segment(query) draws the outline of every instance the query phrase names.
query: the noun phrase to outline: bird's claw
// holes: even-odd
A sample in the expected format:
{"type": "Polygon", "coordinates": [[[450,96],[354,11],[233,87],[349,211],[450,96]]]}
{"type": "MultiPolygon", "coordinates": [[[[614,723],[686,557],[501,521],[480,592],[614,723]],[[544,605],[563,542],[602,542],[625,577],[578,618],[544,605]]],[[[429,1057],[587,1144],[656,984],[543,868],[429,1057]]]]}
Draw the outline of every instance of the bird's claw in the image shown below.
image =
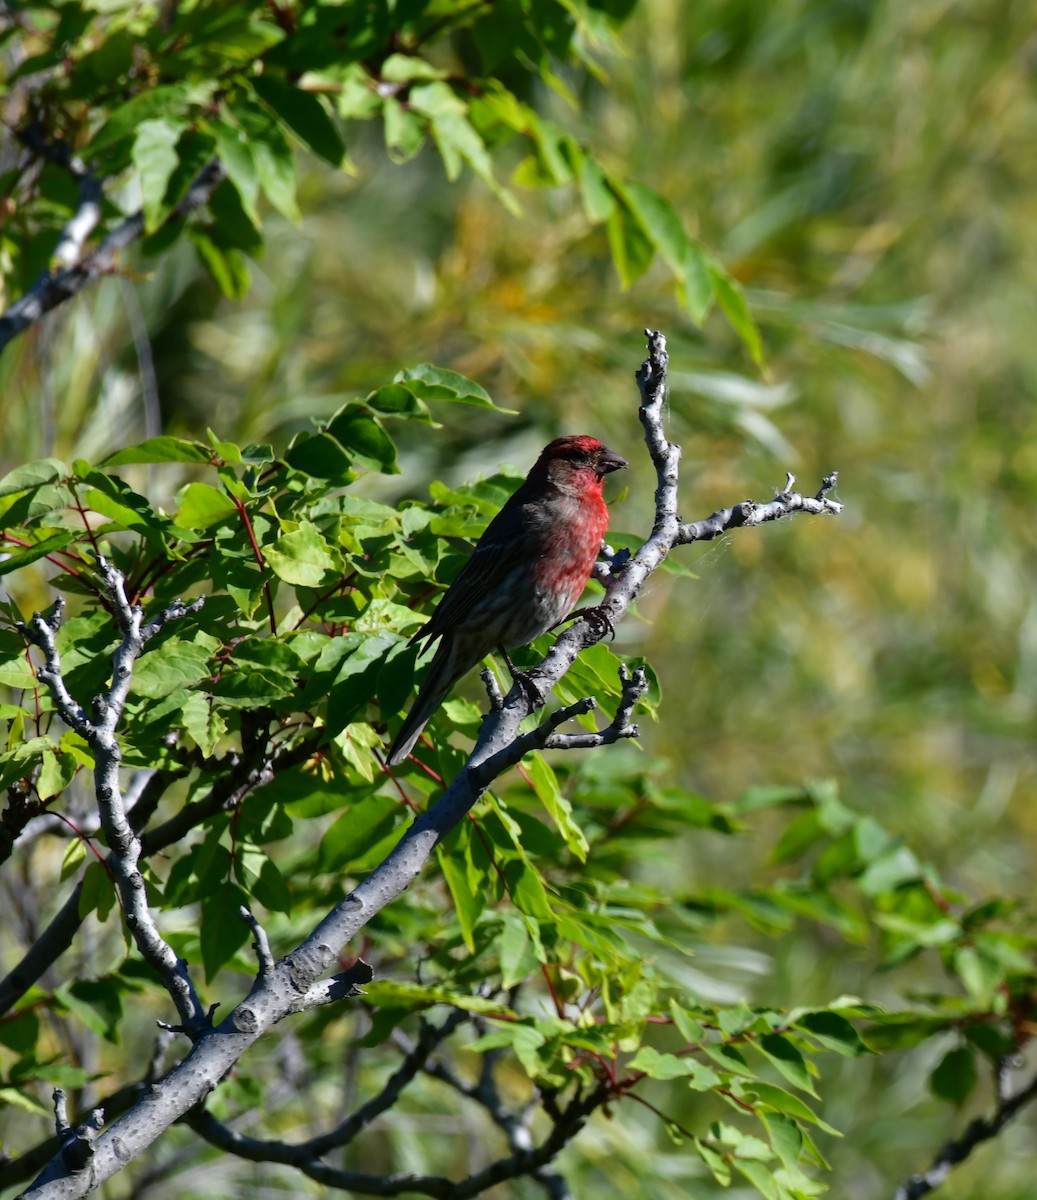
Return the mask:
{"type": "Polygon", "coordinates": [[[594,629],[599,640],[607,634],[614,642],[616,634],[615,628],[610,616],[602,607],[598,607],[579,609],[569,615],[565,620],[585,619],[594,629]]]}
{"type": "Polygon", "coordinates": [[[545,699],[542,691],[535,681],[532,673],[513,669],[512,672],[514,684],[522,690],[530,707],[531,712],[544,705],[545,699]]]}
{"type": "Polygon", "coordinates": [[[505,661],[514,683],[521,688],[532,712],[546,703],[544,696],[538,685],[534,682],[533,674],[516,668],[505,648],[502,644],[498,649],[505,661]]]}

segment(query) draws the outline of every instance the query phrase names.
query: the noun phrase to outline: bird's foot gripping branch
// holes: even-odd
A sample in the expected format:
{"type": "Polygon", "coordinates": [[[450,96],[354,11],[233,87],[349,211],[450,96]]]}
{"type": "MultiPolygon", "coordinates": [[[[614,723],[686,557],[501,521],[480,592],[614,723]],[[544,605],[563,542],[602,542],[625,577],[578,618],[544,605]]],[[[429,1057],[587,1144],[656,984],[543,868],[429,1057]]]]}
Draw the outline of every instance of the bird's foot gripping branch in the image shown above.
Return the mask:
{"type": "MultiPolygon", "coordinates": [[[[63,1094],[57,1134],[17,1160],[30,1197],[81,1196],[169,1140],[183,1139],[186,1126],[222,1152],[300,1172],[328,1188],[464,1198],[520,1175],[567,1195],[554,1161],[597,1109],[640,1094],[644,1080],[674,1078],[674,1069],[773,1131],[773,1148],[731,1125],[688,1135],[701,1167],[797,1172],[811,1114],[733,1068],[738,1043],[773,1039],[773,1058],[801,1060],[818,1046],[806,1015],[783,1027],[779,1013],[717,1014],[645,958],[645,945],[680,946],[679,907],[644,884],[628,887],[646,821],[675,835],[704,825],[725,835],[734,824],[719,806],[662,804],[648,767],[619,755],[599,778],[582,766],[596,755],[560,756],[552,768],[542,751],[596,750],[638,736],[635,711],[653,703],[651,673],[602,644],[670,553],[722,531],[802,512],[838,513],[829,496],[799,497],[790,483],[772,501],[715,512],[706,522],[678,518],[679,451],[662,427],[667,368],[665,338],[649,334],[649,356],[637,374],[644,439],[656,473],[656,503],[651,532],[633,553],[606,549],[602,480],[626,462],[590,435],[559,439],[502,509],[506,482],[440,491],[440,503],[390,509],[350,495],[360,465],[395,466],[385,419],[425,419],[428,401],[492,402],[469,380],[419,367],[297,440],[280,459],[259,448],[161,438],[113,455],[102,467],[33,464],[0,481],[6,569],[56,568],[55,584],[80,598],[78,612],[63,623],[61,606],[17,626],[15,613],[0,671],[26,698],[18,726],[36,733],[0,757],[11,803],[5,815],[6,854],[30,862],[35,848],[64,835],[71,845],[61,886],[66,889],[0,985],[0,1014],[31,1023],[33,1005],[104,1014],[117,1045],[128,997],[143,990],[163,1027],[187,1037],[182,1058],[166,1069],[166,1040],[145,1071],[119,1066],[120,1085],[106,1096],[83,1096],[78,1125],[63,1094]],[[409,1091],[480,1111],[503,1142],[488,1166],[374,1176],[330,1162],[409,1091]],[[524,730],[538,698],[518,682],[504,695],[491,674],[489,714],[446,700],[433,715],[419,699],[387,763],[380,734],[407,705],[417,653],[408,642],[438,636],[450,662],[427,688],[438,707],[451,683],[497,644],[520,645],[570,616],[591,573],[607,586],[600,605],[565,629],[530,673],[540,697],[559,699],[524,730]],[[313,1066],[369,1053],[395,1063],[385,1082],[359,1103],[344,1097],[293,1115],[284,1059],[267,1033],[294,1014],[292,1031],[313,1066]],[[49,980],[87,923],[115,962],[120,939],[109,913],[116,900],[133,943],[129,958],[95,977],[55,987],[49,980]],[[416,640],[417,612],[435,589],[443,535],[469,533],[474,515],[501,510],[416,640]],[[152,462],[190,465],[177,505],[167,514],[131,488],[119,472],[152,462]],[[256,1093],[232,1083],[248,1077],[305,1137],[260,1138],[235,1127],[256,1093]],[[512,1105],[496,1080],[504,1055],[526,1081],[527,1094],[512,1105]],[[650,1040],[661,1022],[681,1038],[682,1056],[661,1059],[650,1040]],[[459,647],[474,627],[467,614],[494,611],[489,643],[459,647]],[[216,1024],[207,991],[248,993],[216,1024]],[[94,771],[91,805],[72,786],[82,768],[94,771]],[[474,1081],[451,1058],[458,1043],[479,1069],[474,1081]],[[467,753],[448,740],[454,724],[476,739],[467,753]],[[610,695],[613,715],[594,723],[600,695],[610,695]],[[238,954],[251,933],[257,967],[238,954]],[[326,1014],[312,1026],[298,1016],[322,1008],[326,1014]]],[[[24,1060],[21,1074],[43,1082],[44,1058],[24,1060]]]]}

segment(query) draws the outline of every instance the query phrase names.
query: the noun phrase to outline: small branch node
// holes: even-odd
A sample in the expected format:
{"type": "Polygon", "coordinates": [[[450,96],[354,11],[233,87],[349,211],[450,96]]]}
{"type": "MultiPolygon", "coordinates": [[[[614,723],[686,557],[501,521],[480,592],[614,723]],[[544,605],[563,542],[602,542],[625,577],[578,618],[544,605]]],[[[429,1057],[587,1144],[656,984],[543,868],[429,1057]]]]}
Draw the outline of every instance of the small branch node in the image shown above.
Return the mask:
{"type": "Polygon", "coordinates": [[[817,501],[824,501],[828,491],[832,490],[837,485],[839,472],[834,470],[824,477],[820,488],[815,497],[817,501]]]}
{"type": "Polygon", "coordinates": [[[201,595],[189,604],[178,598],[161,611],[145,626],[141,630],[140,634],[142,642],[146,642],[154,636],[169,622],[181,619],[202,609],[206,598],[201,595]]]}
{"type": "Polygon", "coordinates": [[[490,705],[492,711],[497,712],[503,710],[504,697],[498,680],[492,669],[488,667],[481,670],[480,677],[486,689],[490,705]]]}
{"type": "Polygon", "coordinates": [[[55,1124],[55,1132],[59,1138],[63,1138],[72,1132],[68,1117],[67,1096],[62,1088],[56,1087],[52,1094],[55,1124]]]}
{"type": "Polygon", "coordinates": [[[620,578],[625,567],[632,557],[629,549],[623,548],[617,551],[604,542],[592,572],[592,578],[605,586],[607,590],[620,578]]]}
{"type": "Polygon", "coordinates": [[[241,905],[239,909],[239,916],[251,929],[253,936],[253,946],[255,950],[259,967],[259,980],[265,980],[270,978],[274,971],[275,965],[268,938],[265,930],[257,919],[247,906],[241,905]]]}
{"type": "Polygon", "coordinates": [[[580,699],[572,704],[561,708],[552,713],[543,723],[541,730],[548,735],[560,726],[573,718],[584,715],[596,709],[597,701],[595,697],[589,696],[580,699]]]}

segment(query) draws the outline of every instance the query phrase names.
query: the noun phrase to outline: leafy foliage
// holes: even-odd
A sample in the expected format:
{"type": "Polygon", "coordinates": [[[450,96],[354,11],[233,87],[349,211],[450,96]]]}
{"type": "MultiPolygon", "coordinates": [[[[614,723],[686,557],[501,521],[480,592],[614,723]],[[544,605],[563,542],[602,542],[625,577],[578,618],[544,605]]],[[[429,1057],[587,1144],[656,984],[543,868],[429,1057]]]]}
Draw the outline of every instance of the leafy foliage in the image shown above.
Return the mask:
{"type": "MultiPolygon", "coordinates": [[[[614,750],[583,759],[531,757],[514,778],[484,798],[439,849],[437,870],[369,927],[377,977],[363,996],[365,1053],[392,1060],[395,1033],[445,1009],[467,1019],[453,1052],[465,1062],[506,1063],[510,1088],[563,1101],[597,1087],[603,1100],[650,1111],[680,1151],[680,1173],[706,1189],[740,1180],[768,1199],[797,1200],[823,1191],[824,1141],[838,1132],[817,1110],[829,1055],[853,1058],[954,1036],[930,1078],[934,1095],[961,1105],[976,1085],[980,1061],[1002,1062],[1027,1040],[1035,972],[1029,915],[1003,902],[969,903],[876,822],[843,806],[832,787],[756,790],[730,809],[660,782],[659,767],[632,751],[614,750]],[[884,966],[936,952],[955,987],[895,1012],[849,996],[789,1009],[715,1000],[693,957],[735,913],[772,938],[805,920],[854,945],[877,931],[884,966]],[[790,815],[772,857],[789,874],[745,890],[667,886],[650,869],[683,836],[733,838],[774,809],[790,815]]],[[[432,491],[432,502],[388,507],[362,497],[355,486],[372,472],[395,471],[394,421],[428,422],[443,403],[493,403],[473,382],[426,366],[408,371],[295,440],[280,457],[267,447],[160,437],[113,454],[105,464],[33,463],[0,480],[6,570],[17,595],[35,592],[41,572],[77,605],[58,633],[64,677],[81,704],[105,686],[115,636],[93,564],[101,553],[125,574],[132,597],[152,608],[200,592],[206,604],[156,636],[137,665],[120,735],[124,763],[143,783],[131,818],[144,840],[147,895],[178,954],[203,968],[208,995],[226,995],[232,973],[249,971],[246,924],[228,917],[244,903],[261,912],[275,945],[289,946],[351,879],[359,879],[389,853],[408,818],[464,761],[452,735],[474,733],[479,711],[465,698],[452,699],[430,724],[431,741],[396,779],[385,771],[382,744],[411,695],[416,656],[406,643],[424,607],[458,567],[453,539],[476,537],[516,481],[506,476],[432,491]],[[154,464],[183,475],[171,507],[155,506],[133,486],[134,474],[154,464]],[[247,783],[260,762],[267,782],[247,783]]],[[[55,721],[51,694],[11,622],[19,615],[9,605],[0,666],[9,739],[0,766],[8,797],[3,852],[75,899],[73,925],[96,929],[97,948],[71,981],[7,988],[0,1032],[4,1092],[24,1123],[42,1125],[46,1087],[89,1088],[110,1072],[129,1084],[133,1069],[119,1059],[130,1012],[161,1003],[162,987],[117,928],[103,842],[86,822],[80,798],[93,759],[83,738],[55,721]],[[49,1012],[78,1031],[69,1048],[55,1053],[40,1021],[49,1012]],[[82,1065],[95,1038],[110,1044],[100,1076],[82,1065]]],[[[356,1019],[333,1011],[312,1016],[298,1033],[317,1072],[357,1036],[356,1019]]],[[[565,685],[606,700],[618,696],[617,656],[601,644],[585,654],[565,685]]],[[[271,1089],[278,1056],[260,1052],[216,1105],[226,1117],[251,1105],[250,1088],[271,1089]]],[[[286,1096],[279,1122],[302,1124],[299,1095],[286,1096]]]]}
{"type": "MultiPolygon", "coordinates": [[[[599,767],[528,769],[544,812],[577,858],[586,807],[563,811],[575,789],[617,798],[621,838],[597,839],[589,864],[657,889],[662,925],[683,896],[677,942],[695,949],[695,960],[654,949],[684,998],[777,1011],[848,991],[886,1002],[889,1019],[852,1018],[881,1057],[820,1061],[824,1118],[851,1135],[839,1144],[815,1134],[836,1174],[879,1196],[944,1140],[955,1117],[934,1096],[986,1106],[986,1067],[1023,1044],[1029,1018],[1029,907],[1030,881],[1033,674],[1029,515],[1033,486],[1029,223],[1033,115],[1023,46],[1033,24],[1027,6],[748,6],[655,4],[595,10],[602,40],[542,30],[549,52],[531,56],[519,6],[492,6],[513,21],[494,51],[477,24],[429,37],[416,57],[453,91],[488,152],[496,183],[437,189],[453,116],[391,103],[395,64],[343,83],[357,111],[341,118],[335,83],[295,78],[267,42],[301,6],[198,6],[229,13],[224,44],[180,3],[180,41],[146,42],[152,14],[110,4],[18,5],[3,33],[9,121],[42,78],[51,90],[43,128],[84,152],[118,108],[156,88],[238,86],[291,149],[300,230],[284,235],[274,131],[268,135],[273,197],[255,173],[263,127],[173,90],[133,115],[145,135],[125,134],[99,235],[141,206],[151,220],[145,281],[109,280],[1,359],[5,467],[35,456],[99,459],[141,421],[127,319],[138,294],[154,338],[165,427],[194,439],[208,420],[242,443],[284,439],[399,365],[426,357],[475,374],[524,416],[514,440],[566,423],[629,433],[622,338],[639,325],[672,321],[663,277],[672,277],[695,316],[721,288],[700,243],[721,248],[764,329],[772,378],[765,384],[738,376],[739,351],[714,320],[710,345],[691,327],[674,338],[673,424],[706,502],[807,457],[853,469],[858,526],[840,543],[773,532],[764,543],[739,538],[708,557],[691,603],[687,583],[663,579],[633,643],[657,662],[670,716],[646,743],[672,756],[680,788],[667,767],[613,754],[599,767]],[[500,62],[503,86],[544,123],[542,132],[488,135],[475,94],[455,85],[473,64],[489,76],[500,62]],[[232,174],[185,230],[161,217],[193,166],[215,151],[232,174]],[[738,813],[684,790],[736,796],[748,780],[840,775],[850,816],[815,789],[749,794],[738,813]],[[653,204],[640,179],[686,217],[689,254],[656,207],[653,240],[637,215],[653,204]],[[619,297],[597,259],[607,251],[631,280],[654,246],[654,264],[619,297]],[[376,166],[375,143],[406,160],[420,132],[426,148],[404,168],[376,166]],[[217,143],[200,139],[168,135],[186,113],[217,143]],[[511,222],[490,188],[521,202],[530,220],[511,222]],[[554,141],[561,128],[584,154],[576,171],[554,141]],[[233,298],[219,308],[192,258],[233,298]],[[614,86],[597,91],[559,47],[614,86]],[[242,49],[251,38],[265,66],[256,76],[242,49]]],[[[201,539],[231,532],[212,445],[181,440],[151,453],[197,453],[197,465],[98,463],[92,520],[141,520],[123,540],[186,503],[201,539]]],[[[106,919],[98,963],[57,968],[108,990],[121,953],[109,877],[82,838],[56,837],[54,827],[6,865],[12,920],[1,954],[8,967],[30,878],[44,881],[42,923],[65,900],[106,919]]],[[[70,1017],[49,978],[0,1023],[0,1040],[74,1089],[80,1112],[123,1076],[124,1061],[106,1045],[92,1058],[82,1009],[70,1017]]],[[[28,166],[7,156],[0,185],[5,302],[33,283],[77,203],[75,180],[55,161],[28,166]]],[[[611,1123],[591,1126],[566,1170],[592,1194],[687,1194],[668,1145],[629,1103],[611,1123]]],[[[374,797],[353,828],[330,769],[287,842],[268,847],[293,888],[295,856],[316,872],[313,896],[327,899],[338,859],[397,820],[390,798],[374,797]]],[[[91,763],[74,736],[35,744],[35,711],[16,691],[0,711],[13,725],[4,776],[20,795],[22,770],[37,771],[36,793],[94,840],[84,784],[91,763]]],[[[64,579],[88,598],[93,558],[81,547],[81,516],[42,488],[25,505],[50,512],[51,533],[0,566],[22,612],[50,604],[48,552],[86,577],[64,579]]],[[[432,475],[463,464],[526,456],[476,409],[432,437],[420,419],[399,428],[410,469],[432,475]]],[[[207,764],[231,751],[244,707],[222,703],[207,676],[157,722],[182,717],[207,764]]],[[[3,1093],[6,1144],[28,1145],[48,1128],[46,1089],[13,1073],[3,1093]]],[[[367,1027],[343,1015],[311,1018],[301,1036],[314,1073],[338,1079],[345,1045],[367,1027]]],[[[248,1079],[229,1082],[217,1101],[229,1115],[274,1094],[291,1064],[259,1050],[248,1079]]],[[[113,640],[107,627],[72,625],[62,644],[89,697],[113,640]]],[[[984,1158],[982,1180],[947,1184],[950,1195],[1007,1194],[1025,1152],[984,1158]]],[[[132,1047],[154,982],[131,956],[114,987],[139,986],[116,1027],[132,1047]]],[[[214,794],[170,764],[157,821],[214,794]]],[[[463,1152],[410,1136],[398,1151],[428,1170],[459,1170],[463,1152]]],[[[408,1130],[451,1106],[439,1081],[415,1081],[408,1130]]],[[[14,495],[46,483],[83,495],[53,459],[7,479],[14,495]]],[[[483,910],[466,873],[448,883],[466,944],[483,910]]],[[[469,511],[484,520],[509,484],[504,479],[471,493],[448,525],[463,537],[469,511]]],[[[199,963],[197,907],[162,912],[178,943],[199,963]]],[[[2,683],[33,692],[32,673],[8,630],[2,683]]],[[[296,763],[269,785],[277,808],[310,782],[296,763]]],[[[317,1089],[282,1109],[284,1130],[311,1127],[317,1089]]],[[[278,566],[290,573],[327,569],[294,539],[278,566]]],[[[533,940],[522,920],[509,933],[509,984],[533,940]]],[[[335,438],[307,452],[324,471],[347,462],[335,438]]],[[[407,920],[395,912],[377,931],[403,955],[407,920]]],[[[457,699],[439,729],[474,727],[474,709],[457,699]]],[[[205,651],[200,631],[175,630],[180,660],[205,651]]],[[[386,1056],[349,1062],[375,1091],[386,1056]]],[[[282,948],[307,920],[295,914],[272,921],[282,948]]],[[[279,613],[299,587],[268,570],[279,613]]],[[[410,681],[405,670],[378,701],[396,711],[410,681]]],[[[595,691],[615,675],[579,664],[582,690],[595,691]]],[[[701,1114],[670,1104],[666,1112],[702,1137],[701,1114]]],[[[390,404],[411,402],[390,383],[364,401],[390,404]]],[[[154,848],[161,871],[192,845],[154,848]]],[[[306,11],[315,56],[328,29],[306,11]]],[[[401,478],[361,493],[393,501],[401,478]]],[[[260,530],[265,554],[293,533],[260,530]]],[[[224,901],[248,891],[231,866],[224,901]]],[[[250,620],[269,637],[264,595],[250,620]]],[[[450,108],[441,88],[421,103],[450,108]]],[[[354,26],[372,44],[374,19],[354,26]]]]}
{"type": "MultiPolygon", "coordinates": [[[[606,227],[616,270],[624,288],[642,276],[657,255],[670,271],[678,297],[698,323],[716,302],[756,362],[763,361],[760,338],[739,286],[686,228],[672,204],[648,187],[609,171],[569,131],[541,114],[530,98],[542,80],[576,106],[576,96],[562,73],[575,69],[602,76],[601,52],[612,51],[633,6],[537,0],[529,4],[319,2],[274,7],[262,0],[178,6],[162,17],[153,7],[127,2],[92,8],[72,0],[63,6],[28,2],[21,17],[27,55],[7,81],[12,85],[41,72],[23,128],[24,138],[74,149],[99,179],[130,182],[139,200],[150,250],[166,252],[185,231],[175,212],[206,163],[218,158],[227,173],[201,217],[186,231],[200,259],[226,296],[240,298],[249,288],[248,256],[262,249],[262,200],[287,220],[299,223],[296,154],[304,149],[336,168],[353,169],[347,149],[352,123],[381,121],[387,153],[401,164],[433,145],[451,182],[470,169],[515,217],[523,211],[515,188],[569,188],[578,196],[588,222],[606,227]],[[508,184],[499,175],[509,160],[513,168],[508,184]]],[[[10,294],[30,288],[78,202],[55,164],[43,170],[54,192],[52,205],[19,204],[0,244],[10,294]]],[[[11,190],[33,186],[26,172],[14,171],[11,190]]],[[[118,219],[118,206],[108,199],[105,226],[110,229],[118,219]]]]}

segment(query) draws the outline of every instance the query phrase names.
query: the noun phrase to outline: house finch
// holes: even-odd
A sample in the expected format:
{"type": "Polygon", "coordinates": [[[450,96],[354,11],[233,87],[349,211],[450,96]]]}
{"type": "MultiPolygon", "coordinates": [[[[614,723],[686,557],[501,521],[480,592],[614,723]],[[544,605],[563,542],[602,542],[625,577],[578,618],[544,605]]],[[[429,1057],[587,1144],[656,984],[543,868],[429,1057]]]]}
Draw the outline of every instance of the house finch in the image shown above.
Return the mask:
{"type": "Polygon", "coordinates": [[[488,526],[467,563],[439,603],[431,619],[411,638],[411,643],[425,641],[426,648],[438,638],[439,645],[413,707],[396,736],[387,760],[395,766],[407,758],[426,724],[457,681],[497,646],[503,651],[529,643],[565,618],[583,593],[600,550],[608,522],[608,512],[602,496],[604,475],[628,465],[625,460],[591,436],[558,437],[545,448],[526,479],[488,526]]]}

